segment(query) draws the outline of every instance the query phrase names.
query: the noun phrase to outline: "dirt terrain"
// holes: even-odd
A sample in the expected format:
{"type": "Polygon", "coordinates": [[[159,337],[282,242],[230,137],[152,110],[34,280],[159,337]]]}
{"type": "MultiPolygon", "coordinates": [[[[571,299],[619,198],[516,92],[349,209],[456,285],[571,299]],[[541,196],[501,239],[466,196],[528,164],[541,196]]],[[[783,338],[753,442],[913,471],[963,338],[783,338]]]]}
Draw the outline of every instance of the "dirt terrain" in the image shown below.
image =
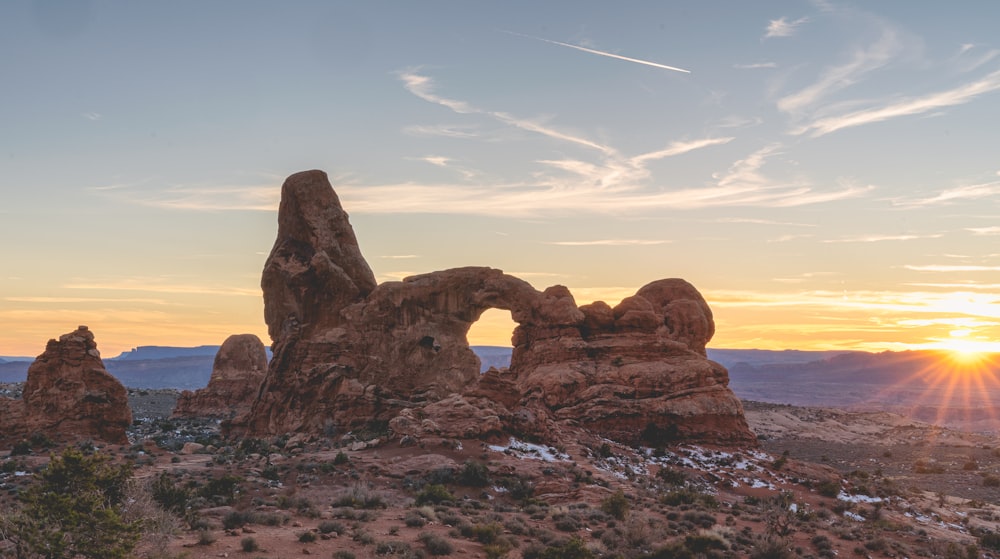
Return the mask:
{"type": "MultiPolygon", "coordinates": [[[[397,440],[388,438],[383,426],[328,437],[230,441],[220,438],[218,422],[170,420],[171,391],[131,391],[136,420],[127,446],[104,446],[99,450],[135,463],[139,492],[178,505],[171,514],[150,503],[141,553],[148,557],[216,558],[357,557],[424,557],[433,556],[533,558],[588,557],[994,557],[991,535],[998,531],[1000,489],[983,483],[999,472],[995,438],[945,430],[890,415],[745,402],[748,420],[761,439],[760,448],[720,449],[686,445],[656,449],[630,448],[577,431],[561,433],[562,445],[539,445],[523,440],[397,440]]],[[[47,449],[35,447],[29,454],[3,458],[3,507],[30,478],[26,473],[46,462],[47,449]]]]}

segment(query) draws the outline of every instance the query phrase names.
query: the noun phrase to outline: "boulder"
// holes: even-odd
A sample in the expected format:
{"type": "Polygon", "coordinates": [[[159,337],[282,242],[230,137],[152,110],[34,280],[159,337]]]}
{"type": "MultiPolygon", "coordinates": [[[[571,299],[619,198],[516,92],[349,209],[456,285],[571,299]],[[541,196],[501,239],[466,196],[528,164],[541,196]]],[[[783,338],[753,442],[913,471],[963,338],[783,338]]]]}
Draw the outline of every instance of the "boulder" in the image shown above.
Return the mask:
{"type": "Polygon", "coordinates": [[[195,391],[185,391],[181,393],[173,412],[173,417],[200,417],[231,418],[242,412],[246,412],[256,396],[267,370],[267,360],[266,349],[263,343],[255,334],[241,334],[228,337],[216,354],[209,383],[205,388],[195,391]]]}
{"type": "Polygon", "coordinates": [[[127,444],[126,429],[131,425],[132,417],[125,387],[105,369],[92,332],[85,326],[80,326],[77,330],[49,341],[45,350],[29,367],[21,400],[3,399],[0,405],[0,432],[7,443],[40,432],[53,440],[94,439],[117,444],[127,444]]]}

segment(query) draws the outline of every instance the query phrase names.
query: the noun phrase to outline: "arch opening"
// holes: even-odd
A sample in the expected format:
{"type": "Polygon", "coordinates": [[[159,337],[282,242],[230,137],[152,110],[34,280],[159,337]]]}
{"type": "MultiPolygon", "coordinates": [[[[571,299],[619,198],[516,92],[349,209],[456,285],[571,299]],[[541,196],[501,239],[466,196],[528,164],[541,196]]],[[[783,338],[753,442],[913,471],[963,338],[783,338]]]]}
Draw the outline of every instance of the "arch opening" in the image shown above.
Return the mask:
{"type": "Polygon", "coordinates": [[[499,368],[509,366],[513,347],[512,345],[513,331],[518,324],[513,320],[511,311],[495,308],[491,308],[483,312],[480,316],[470,327],[466,335],[467,342],[480,361],[480,373],[488,370],[491,366],[499,368]]]}

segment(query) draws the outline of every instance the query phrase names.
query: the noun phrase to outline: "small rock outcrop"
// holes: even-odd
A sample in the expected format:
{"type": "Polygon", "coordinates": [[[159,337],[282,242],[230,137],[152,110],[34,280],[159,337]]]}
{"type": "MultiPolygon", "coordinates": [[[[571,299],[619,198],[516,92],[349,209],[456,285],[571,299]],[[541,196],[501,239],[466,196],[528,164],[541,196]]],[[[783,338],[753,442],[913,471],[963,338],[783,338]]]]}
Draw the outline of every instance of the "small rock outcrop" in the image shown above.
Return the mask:
{"type": "Polygon", "coordinates": [[[34,433],[40,433],[57,440],[91,438],[117,444],[127,443],[126,430],[133,421],[125,387],[105,369],[92,332],[85,326],[81,326],[75,331],[49,341],[45,350],[29,367],[21,400],[3,399],[0,403],[0,433],[8,443],[34,433]]]}
{"type": "Polygon", "coordinates": [[[182,391],[173,413],[173,417],[210,417],[227,419],[248,411],[256,396],[267,370],[267,358],[266,349],[260,338],[252,334],[241,334],[228,337],[216,353],[209,384],[204,388],[196,391],[182,391]]]}
{"type": "Polygon", "coordinates": [[[569,289],[557,285],[540,292],[525,281],[492,268],[470,267],[428,273],[378,285],[362,254],[346,214],[323,171],[309,171],[289,176],[282,188],[278,236],[262,275],[265,311],[274,357],[251,409],[228,424],[229,433],[258,435],[349,430],[373,421],[386,422],[397,435],[482,438],[505,430],[545,437],[556,423],[576,424],[621,441],[655,444],[684,440],[721,443],[753,443],[756,439],[747,426],[741,404],[729,388],[727,370],[706,358],[705,346],[715,332],[710,307],[693,286],[678,278],[652,282],[613,308],[602,302],[578,307],[569,289]],[[517,325],[513,337],[514,349],[510,369],[480,374],[480,364],[465,336],[484,311],[494,308],[508,310],[517,325]]]}

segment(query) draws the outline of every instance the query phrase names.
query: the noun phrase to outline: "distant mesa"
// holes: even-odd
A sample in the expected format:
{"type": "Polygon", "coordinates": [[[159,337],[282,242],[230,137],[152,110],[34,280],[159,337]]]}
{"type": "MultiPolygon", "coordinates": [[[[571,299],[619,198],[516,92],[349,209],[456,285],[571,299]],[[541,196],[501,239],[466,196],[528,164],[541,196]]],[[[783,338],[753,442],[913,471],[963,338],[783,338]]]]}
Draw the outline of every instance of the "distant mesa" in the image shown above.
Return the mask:
{"type": "Polygon", "coordinates": [[[267,369],[268,360],[264,344],[256,335],[251,334],[231,335],[217,351],[208,385],[204,388],[193,392],[186,390],[182,392],[173,413],[173,417],[209,417],[229,419],[240,413],[245,413],[256,396],[267,369]]]}
{"type": "Polygon", "coordinates": [[[49,341],[44,352],[29,367],[21,399],[0,398],[0,438],[7,445],[37,432],[55,440],[95,439],[117,444],[127,443],[126,430],[133,420],[124,386],[105,369],[92,332],[85,326],[80,326],[77,330],[49,341]]]}
{"type": "Polygon", "coordinates": [[[602,302],[578,307],[570,291],[561,285],[538,291],[525,281],[492,268],[472,267],[443,270],[378,285],[362,253],[348,217],[323,171],[308,171],[289,176],[282,188],[277,237],[262,275],[265,319],[272,342],[273,358],[251,405],[225,426],[230,434],[255,436],[352,430],[374,421],[387,422],[396,435],[415,437],[483,437],[515,432],[547,439],[565,425],[581,426],[619,441],[655,445],[678,441],[751,444],[756,440],[746,423],[741,404],[729,388],[726,368],[706,358],[705,347],[715,328],[710,308],[694,287],[680,278],[654,281],[613,308],[602,302]],[[467,344],[467,331],[485,310],[508,309],[516,323],[510,367],[480,373],[481,362],[467,344]]]}

